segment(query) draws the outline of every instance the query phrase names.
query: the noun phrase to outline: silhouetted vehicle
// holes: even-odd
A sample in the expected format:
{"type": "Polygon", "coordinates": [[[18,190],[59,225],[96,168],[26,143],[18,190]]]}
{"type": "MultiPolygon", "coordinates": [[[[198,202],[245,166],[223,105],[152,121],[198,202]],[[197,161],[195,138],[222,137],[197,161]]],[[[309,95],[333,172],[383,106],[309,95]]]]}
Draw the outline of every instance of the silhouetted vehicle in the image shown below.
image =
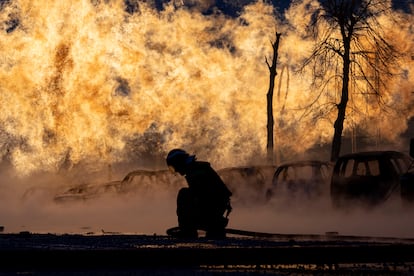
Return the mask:
{"type": "Polygon", "coordinates": [[[90,184],[84,183],[73,186],[60,193],[54,196],[54,200],[57,202],[61,202],[81,200],[88,200],[93,199],[105,193],[117,192],[121,181],[115,181],[102,184],[90,184]]]}
{"type": "Polygon", "coordinates": [[[54,196],[54,201],[61,202],[93,199],[106,194],[112,193],[119,194],[125,194],[137,192],[148,195],[155,195],[154,191],[160,188],[164,191],[169,190],[175,192],[177,188],[184,185],[183,179],[173,176],[169,170],[157,170],[153,171],[149,170],[137,170],[129,173],[121,180],[95,184],[93,183],[83,183],[68,188],[64,191],[54,196]]]}
{"type": "Polygon", "coordinates": [[[294,198],[308,200],[317,198],[325,194],[329,195],[329,186],[333,165],[329,162],[317,160],[304,160],[300,161],[292,162],[279,165],[273,176],[271,187],[266,191],[266,197],[269,201],[271,198],[278,197],[288,199],[294,198]]]}
{"type": "Polygon", "coordinates": [[[400,179],[401,187],[401,194],[403,202],[404,205],[410,204],[410,205],[414,204],[414,138],[412,138],[410,142],[410,155],[413,159],[413,161],[410,166],[407,172],[402,175],[400,179]]]}
{"type": "Polygon", "coordinates": [[[331,182],[331,197],[333,206],[338,208],[371,207],[379,205],[385,202],[393,195],[400,196],[401,191],[400,186],[400,177],[409,169],[412,159],[408,155],[397,151],[372,151],[370,152],[362,152],[347,154],[339,157],[334,167],[331,182]]]}
{"type": "Polygon", "coordinates": [[[414,161],[406,173],[401,176],[401,196],[404,204],[408,204],[413,205],[414,203],[414,161]]]}
{"type": "Polygon", "coordinates": [[[233,194],[232,198],[232,202],[236,204],[247,205],[254,203],[264,203],[265,199],[264,195],[271,182],[271,178],[276,167],[269,165],[257,166],[245,166],[224,168],[217,171],[218,173],[231,190],[233,194]]]}

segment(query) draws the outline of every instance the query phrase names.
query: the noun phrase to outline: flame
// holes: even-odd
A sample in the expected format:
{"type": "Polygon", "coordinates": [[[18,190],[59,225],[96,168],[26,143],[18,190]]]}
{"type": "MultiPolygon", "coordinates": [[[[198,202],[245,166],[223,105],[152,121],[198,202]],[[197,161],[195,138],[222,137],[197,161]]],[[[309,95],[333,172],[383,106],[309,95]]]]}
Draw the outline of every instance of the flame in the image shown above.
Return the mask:
{"type": "MultiPolygon", "coordinates": [[[[18,173],[26,175],[38,171],[57,171],[63,167],[88,162],[94,164],[109,164],[142,160],[147,154],[162,157],[170,148],[183,147],[208,159],[218,167],[233,166],[259,160],[264,154],[266,143],[266,97],[269,76],[265,58],[272,55],[271,42],[275,37],[275,29],[282,32],[277,79],[279,91],[275,91],[275,112],[277,139],[276,147],[292,153],[302,152],[318,143],[329,143],[333,132],[333,115],[329,114],[325,120],[315,120],[315,116],[304,116],[303,108],[315,99],[315,92],[307,89],[312,77],[308,74],[302,75],[289,74],[309,52],[312,42],[303,39],[299,32],[286,28],[273,13],[273,7],[261,1],[247,6],[239,17],[234,18],[218,13],[206,15],[199,12],[211,6],[212,1],[200,1],[198,8],[190,9],[172,0],[161,12],[140,1],[136,12],[127,12],[123,1],[40,1],[14,0],[0,4],[0,19],[3,24],[0,34],[0,156],[11,163],[18,173]]],[[[406,129],[406,124],[399,124],[412,116],[413,61],[410,56],[403,64],[404,76],[390,83],[391,92],[385,96],[388,103],[396,103],[407,111],[390,116],[381,116],[381,132],[392,140],[406,129]]],[[[411,24],[396,29],[390,26],[393,38],[402,41],[401,46],[408,51],[413,48],[413,32],[411,24]]],[[[306,5],[294,5],[287,11],[286,18],[298,31],[306,22],[302,15],[306,5]]],[[[363,122],[364,114],[352,118],[353,125],[363,122]]],[[[379,118],[380,110],[370,111],[369,118],[379,118]]]]}

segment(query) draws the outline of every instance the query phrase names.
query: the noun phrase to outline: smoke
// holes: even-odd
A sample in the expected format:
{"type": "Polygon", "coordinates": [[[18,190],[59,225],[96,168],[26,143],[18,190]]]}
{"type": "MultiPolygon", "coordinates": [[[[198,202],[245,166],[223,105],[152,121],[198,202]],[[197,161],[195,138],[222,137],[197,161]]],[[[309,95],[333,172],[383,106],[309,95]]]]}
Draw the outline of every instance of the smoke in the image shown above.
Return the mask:
{"type": "MultiPolygon", "coordinates": [[[[57,175],[42,174],[35,177],[23,178],[19,180],[2,177],[2,185],[0,189],[0,209],[1,225],[5,227],[5,232],[12,233],[27,231],[39,233],[88,233],[101,234],[105,232],[112,232],[142,234],[165,234],[165,229],[176,225],[175,204],[175,197],[178,190],[175,186],[166,189],[168,183],[161,183],[155,186],[145,186],[145,184],[154,184],[154,182],[144,181],[126,189],[119,191],[115,189],[109,189],[109,185],[105,187],[105,182],[87,182],[83,186],[57,175]],[[77,194],[73,188],[86,187],[97,187],[89,190],[79,190],[77,194]]],[[[171,175],[172,180],[183,180],[177,176],[171,175]]]]}
{"type": "MultiPolygon", "coordinates": [[[[131,172],[135,177],[121,188],[113,185],[111,190],[109,184],[116,185],[119,181],[113,181],[98,183],[87,183],[91,188],[69,193],[68,187],[79,187],[56,175],[39,175],[35,178],[17,180],[2,178],[2,180],[15,185],[2,185],[0,192],[0,209],[1,225],[5,227],[5,232],[10,233],[25,231],[40,233],[75,233],[88,234],[121,233],[155,235],[165,235],[166,229],[177,225],[176,209],[176,198],[179,188],[186,185],[182,176],[163,171],[148,173],[131,172]]],[[[234,194],[232,198],[233,210],[230,214],[229,228],[271,233],[288,234],[324,234],[328,232],[337,232],[341,235],[353,235],[379,237],[413,238],[414,226],[412,219],[414,208],[403,207],[397,197],[375,208],[367,209],[358,206],[348,210],[339,210],[332,208],[328,190],[323,192],[323,196],[308,201],[301,198],[276,197],[269,201],[263,200],[272,175],[271,170],[267,167],[251,167],[253,168],[226,169],[220,173],[234,194]],[[252,192],[251,185],[264,181],[261,191],[252,192]],[[231,174],[234,178],[225,178],[231,174]]]]}
{"type": "Polygon", "coordinates": [[[285,205],[285,206],[275,203],[273,205],[257,206],[249,208],[243,207],[235,210],[231,217],[231,221],[230,226],[235,228],[254,231],[260,231],[270,233],[297,234],[324,234],[328,232],[336,232],[341,235],[349,235],[373,237],[389,237],[412,238],[414,231],[414,226],[410,218],[413,214],[413,210],[402,208],[398,202],[388,203],[383,206],[369,210],[357,208],[350,212],[344,212],[333,209],[328,199],[321,199],[320,202],[316,202],[312,204],[285,205]]]}
{"type": "Polygon", "coordinates": [[[9,4],[18,16],[20,24],[13,32],[2,32],[3,60],[0,75],[2,81],[0,102],[3,107],[1,114],[3,155],[7,157],[17,170],[27,174],[39,170],[54,171],[64,163],[75,164],[84,161],[113,163],[142,158],[148,152],[158,156],[175,146],[190,147],[197,152],[208,152],[221,166],[235,162],[232,156],[245,160],[254,153],[262,151],[263,135],[258,135],[257,130],[265,125],[265,114],[259,106],[265,106],[265,97],[256,94],[266,90],[266,67],[260,66],[275,26],[271,7],[262,4],[252,7],[242,23],[240,19],[230,19],[220,14],[208,16],[183,8],[167,5],[164,11],[158,12],[142,3],[138,12],[133,14],[126,13],[121,2],[97,3],[82,0],[75,3],[30,3],[22,1],[9,4]],[[158,135],[149,141],[144,138],[147,131],[158,135]],[[260,88],[252,83],[260,83],[260,88]]]}
{"type": "MultiPolygon", "coordinates": [[[[319,108],[310,112],[306,107],[320,95],[309,88],[310,74],[294,75],[295,69],[309,52],[313,42],[302,33],[309,19],[303,15],[312,2],[294,5],[286,11],[286,23],[281,23],[271,6],[260,1],[245,6],[238,17],[230,17],[218,12],[202,14],[213,6],[212,1],[173,1],[159,10],[139,1],[135,10],[128,9],[122,1],[82,1],[74,3],[17,1],[2,2],[0,13],[2,22],[0,72],[1,87],[0,100],[0,155],[20,173],[26,175],[40,171],[56,171],[87,163],[104,166],[130,162],[159,168],[160,160],[170,148],[180,146],[204,156],[221,168],[231,166],[248,164],[253,157],[264,156],[266,133],[266,94],[268,86],[268,72],[265,59],[272,55],[271,43],[274,39],[275,30],[282,33],[278,69],[285,71],[276,80],[278,89],[274,109],[276,123],[277,147],[287,157],[304,152],[312,146],[330,142],[335,113],[328,114],[322,119],[319,108]]],[[[383,97],[388,105],[398,104],[399,112],[381,115],[379,108],[371,108],[362,114],[355,113],[350,114],[346,129],[361,124],[371,136],[380,132],[383,140],[397,141],[399,134],[405,131],[406,124],[395,124],[396,120],[404,122],[412,116],[412,58],[403,61],[402,75],[390,85],[390,94],[383,97]]],[[[397,31],[387,18],[383,18],[384,27],[406,52],[412,49],[413,37],[409,17],[397,31]]],[[[318,103],[326,106],[326,102],[332,102],[332,96],[319,96],[318,103]]],[[[354,97],[352,105],[366,106],[366,99],[354,97]]],[[[336,82],[328,85],[327,91],[337,91],[336,82]]]]}

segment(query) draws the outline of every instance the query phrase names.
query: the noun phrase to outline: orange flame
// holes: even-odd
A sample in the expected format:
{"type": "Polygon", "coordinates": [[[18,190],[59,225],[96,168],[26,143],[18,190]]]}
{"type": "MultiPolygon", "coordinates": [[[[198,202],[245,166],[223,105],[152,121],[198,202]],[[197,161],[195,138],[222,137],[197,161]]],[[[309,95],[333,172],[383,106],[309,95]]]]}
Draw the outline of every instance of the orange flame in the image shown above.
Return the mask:
{"type": "MultiPolygon", "coordinates": [[[[239,18],[230,18],[220,14],[206,16],[197,11],[168,4],[160,13],[143,3],[139,7],[139,11],[132,14],[126,12],[122,1],[32,1],[20,0],[3,4],[0,18],[4,24],[0,36],[0,47],[2,54],[0,58],[0,155],[11,162],[19,173],[28,174],[39,170],[56,171],[67,163],[74,165],[84,161],[103,164],[133,161],[144,157],[138,153],[143,150],[161,156],[172,147],[182,147],[201,155],[220,167],[244,164],[251,161],[252,156],[264,156],[266,141],[266,94],[268,87],[268,70],[264,58],[272,55],[271,44],[277,27],[282,30],[279,68],[292,68],[309,52],[311,42],[302,40],[298,34],[283,28],[274,15],[272,7],[260,2],[247,6],[239,18]],[[19,22],[12,29],[9,22],[19,22]],[[152,143],[149,149],[143,146],[148,142],[152,143]]],[[[314,122],[298,119],[303,115],[299,108],[306,106],[316,95],[306,87],[310,81],[310,75],[298,76],[291,74],[289,80],[280,76],[281,97],[275,100],[275,119],[284,123],[276,128],[278,139],[275,147],[301,153],[316,143],[330,142],[333,129],[331,119],[314,122]]],[[[413,60],[405,62],[406,77],[393,82],[393,92],[386,98],[390,102],[398,102],[403,106],[412,106],[413,100],[409,90],[412,85],[413,60]]],[[[392,139],[405,130],[405,124],[396,125],[395,120],[404,121],[414,113],[410,110],[399,117],[382,117],[381,130],[392,139]]],[[[413,34],[408,25],[400,29],[393,29],[393,34],[404,43],[405,49],[413,49],[413,34]]],[[[305,18],[300,16],[303,6],[291,7],[286,16],[293,26],[300,26],[305,18]]],[[[379,111],[375,110],[371,117],[376,117],[379,111]]],[[[363,119],[352,118],[357,124],[363,119]]]]}

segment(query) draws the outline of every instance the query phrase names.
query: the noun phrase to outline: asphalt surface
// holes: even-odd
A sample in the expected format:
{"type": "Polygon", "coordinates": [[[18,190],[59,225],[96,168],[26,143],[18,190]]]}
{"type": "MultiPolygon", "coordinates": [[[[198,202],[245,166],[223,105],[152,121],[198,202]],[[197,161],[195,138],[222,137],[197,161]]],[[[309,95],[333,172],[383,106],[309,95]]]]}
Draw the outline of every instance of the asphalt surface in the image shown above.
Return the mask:
{"type": "Polygon", "coordinates": [[[0,234],[0,275],[101,275],[104,270],[106,275],[184,275],[252,275],[275,274],[282,275],[291,273],[329,275],[363,273],[381,275],[414,275],[414,240],[410,239],[346,236],[339,236],[334,234],[322,235],[297,235],[254,233],[244,233],[235,231],[224,240],[210,240],[203,237],[196,239],[179,239],[167,236],[136,235],[111,233],[86,235],[76,234],[43,234],[25,232],[0,234]]]}

